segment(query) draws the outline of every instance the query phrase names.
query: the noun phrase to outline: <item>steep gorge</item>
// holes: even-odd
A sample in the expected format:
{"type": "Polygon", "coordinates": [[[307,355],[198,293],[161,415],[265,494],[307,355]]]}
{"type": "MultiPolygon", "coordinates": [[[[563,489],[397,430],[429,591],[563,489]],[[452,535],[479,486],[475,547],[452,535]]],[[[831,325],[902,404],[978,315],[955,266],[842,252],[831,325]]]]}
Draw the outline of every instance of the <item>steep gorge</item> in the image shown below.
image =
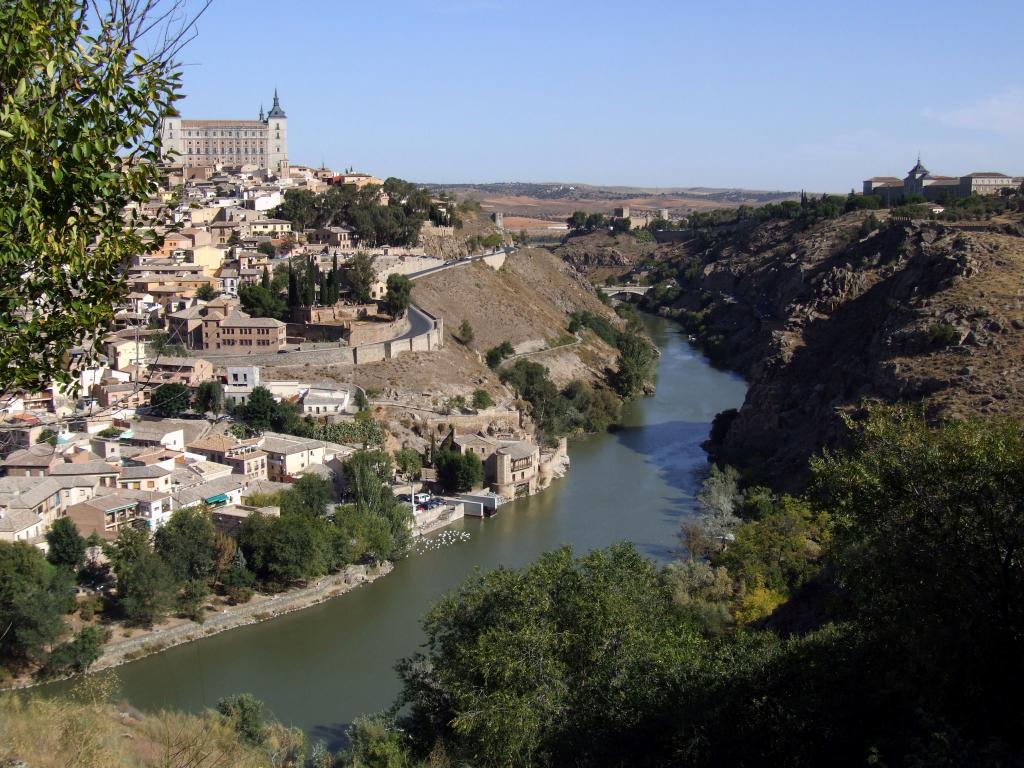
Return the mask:
{"type": "Polygon", "coordinates": [[[1018,234],[1019,215],[1008,226],[995,224],[978,231],[930,222],[888,224],[864,237],[861,228],[867,213],[853,213],[808,226],[794,221],[770,221],[659,247],[649,277],[657,286],[647,298],[648,308],[680,319],[716,363],[744,373],[751,384],[743,406],[716,419],[709,446],[715,459],[746,468],[753,477],[785,490],[799,490],[807,480],[807,459],[822,449],[842,445],[845,415],[855,415],[869,401],[922,403],[930,417],[991,414],[1024,415],[1024,240],[1018,234]]]}

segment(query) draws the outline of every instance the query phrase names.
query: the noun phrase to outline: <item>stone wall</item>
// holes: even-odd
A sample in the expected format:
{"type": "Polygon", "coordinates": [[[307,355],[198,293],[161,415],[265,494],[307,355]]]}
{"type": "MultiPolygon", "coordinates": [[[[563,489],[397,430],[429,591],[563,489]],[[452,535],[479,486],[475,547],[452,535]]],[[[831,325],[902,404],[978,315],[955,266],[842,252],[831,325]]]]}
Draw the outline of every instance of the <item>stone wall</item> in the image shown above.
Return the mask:
{"type": "Polygon", "coordinates": [[[408,332],[411,326],[407,315],[397,320],[389,322],[363,324],[352,326],[347,337],[349,344],[354,347],[369,344],[374,344],[387,341],[408,332]]]}
{"type": "Polygon", "coordinates": [[[443,320],[425,313],[433,322],[433,328],[410,338],[387,340],[409,331],[410,324],[407,318],[392,323],[380,324],[383,329],[385,325],[389,329],[373,335],[384,336],[383,340],[372,340],[349,347],[341,342],[329,343],[301,343],[301,348],[280,353],[251,353],[204,354],[204,358],[214,365],[296,365],[308,363],[327,365],[375,362],[390,359],[411,351],[431,351],[442,347],[444,335],[443,320]]]}

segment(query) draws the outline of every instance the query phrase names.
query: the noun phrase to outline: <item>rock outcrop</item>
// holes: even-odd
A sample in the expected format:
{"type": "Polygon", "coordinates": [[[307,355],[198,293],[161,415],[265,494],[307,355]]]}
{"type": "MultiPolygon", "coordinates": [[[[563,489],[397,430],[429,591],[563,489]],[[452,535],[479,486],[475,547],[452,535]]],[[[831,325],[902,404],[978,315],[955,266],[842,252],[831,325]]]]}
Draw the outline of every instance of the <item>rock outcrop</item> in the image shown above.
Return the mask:
{"type": "Polygon", "coordinates": [[[808,458],[822,449],[841,445],[845,431],[843,414],[854,414],[866,401],[922,402],[931,415],[1024,414],[1024,238],[1000,232],[965,232],[935,223],[889,225],[862,239],[858,234],[864,215],[851,214],[804,229],[791,222],[770,222],[727,237],[699,252],[692,244],[687,259],[700,268],[666,312],[679,312],[716,362],[745,373],[751,386],[739,412],[724,414],[716,421],[709,447],[717,459],[747,467],[779,488],[795,490],[806,484],[808,458]]]}

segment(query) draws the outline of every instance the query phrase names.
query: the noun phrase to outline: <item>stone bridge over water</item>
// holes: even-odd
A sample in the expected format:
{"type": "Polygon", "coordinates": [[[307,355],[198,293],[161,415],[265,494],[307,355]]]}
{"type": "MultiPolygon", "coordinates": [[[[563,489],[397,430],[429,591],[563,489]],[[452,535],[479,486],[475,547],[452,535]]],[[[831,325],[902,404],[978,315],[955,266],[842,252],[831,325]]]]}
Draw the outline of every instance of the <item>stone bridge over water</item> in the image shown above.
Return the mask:
{"type": "Polygon", "coordinates": [[[610,297],[623,294],[629,294],[643,296],[650,290],[652,286],[634,286],[629,285],[625,286],[600,286],[600,290],[610,297]]]}

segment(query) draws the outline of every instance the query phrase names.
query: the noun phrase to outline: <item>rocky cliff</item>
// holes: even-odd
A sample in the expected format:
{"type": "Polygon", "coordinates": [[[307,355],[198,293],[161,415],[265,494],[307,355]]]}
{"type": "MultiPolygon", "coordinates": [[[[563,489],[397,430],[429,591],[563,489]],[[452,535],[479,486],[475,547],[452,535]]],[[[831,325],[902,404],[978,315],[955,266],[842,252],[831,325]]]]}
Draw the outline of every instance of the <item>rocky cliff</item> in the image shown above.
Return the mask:
{"type": "Polygon", "coordinates": [[[663,281],[650,300],[663,312],[679,316],[716,362],[745,373],[751,385],[739,412],[722,414],[716,422],[710,446],[717,459],[747,467],[781,489],[799,489],[807,479],[807,459],[822,448],[840,445],[844,434],[842,417],[871,400],[921,402],[932,416],[998,413],[1020,416],[1024,411],[1024,238],[999,231],[976,231],[935,223],[892,223],[862,238],[863,212],[809,226],[779,220],[688,243],[685,252],[659,264],[654,277],[663,281]]]}

